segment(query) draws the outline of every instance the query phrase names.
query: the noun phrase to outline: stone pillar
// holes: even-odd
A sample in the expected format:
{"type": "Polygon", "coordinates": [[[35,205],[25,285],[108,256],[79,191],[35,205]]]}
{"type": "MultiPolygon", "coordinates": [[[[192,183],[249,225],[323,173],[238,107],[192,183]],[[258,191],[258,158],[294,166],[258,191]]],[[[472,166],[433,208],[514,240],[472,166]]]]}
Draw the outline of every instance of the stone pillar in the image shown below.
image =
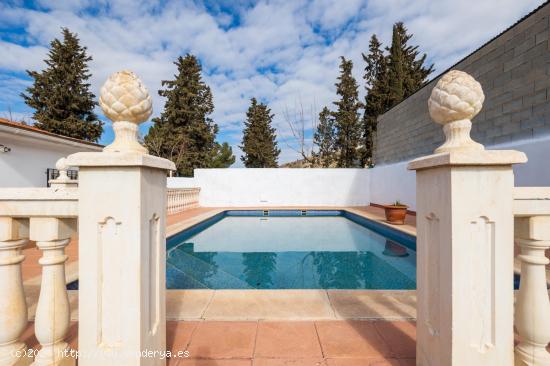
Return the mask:
{"type": "Polygon", "coordinates": [[[77,153],[68,157],[68,165],[79,167],[79,315],[79,365],[162,365],[166,362],[157,354],[166,350],[165,305],[165,243],[166,181],[167,171],[175,168],[173,163],[165,159],[147,155],[145,150],[138,142],[136,133],[138,124],[146,120],[151,114],[151,100],[145,88],[133,73],[123,71],[112,75],[101,90],[100,104],[105,114],[114,121],[115,142],[100,153],[77,153]]]}
{"type": "Polygon", "coordinates": [[[68,295],[66,288],[65,265],[67,258],[64,252],[65,247],[69,244],[73,226],[72,219],[65,219],[36,217],[30,219],[30,239],[36,242],[39,249],[44,252],[38,263],[42,265],[42,274],[40,292],[35,319],[35,333],[37,340],[41,343],[41,348],[36,357],[33,365],[38,366],[75,365],[75,358],[71,354],[68,344],[65,340],[70,324],[70,311],[68,295]]]}
{"type": "Polygon", "coordinates": [[[430,114],[434,121],[443,125],[446,141],[434,154],[411,161],[408,168],[416,171],[417,183],[417,366],[475,366],[490,365],[513,366],[513,195],[514,182],[512,164],[526,162],[525,154],[515,151],[490,151],[470,138],[471,119],[480,111],[484,97],[480,84],[467,74],[459,71],[452,71],[442,77],[435,87],[428,102],[430,114]]]}
{"type": "Polygon", "coordinates": [[[32,359],[27,352],[27,348],[24,342],[20,341],[20,337],[27,326],[28,322],[27,306],[23,286],[21,267],[24,257],[21,252],[22,248],[28,243],[28,220],[16,219],[8,217],[0,217],[0,366],[21,366],[30,364],[32,359]]]}
{"type": "Polygon", "coordinates": [[[546,349],[550,339],[550,302],[548,294],[546,278],[546,266],[549,262],[544,252],[550,248],[550,216],[517,217],[515,227],[516,233],[516,239],[521,249],[521,253],[518,257],[521,262],[521,278],[519,292],[517,298],[515,316],[515,324],[519,335],[520,341],[515,350],[516,357],[515,366],[550,366],[550,354],[546,349]]]}

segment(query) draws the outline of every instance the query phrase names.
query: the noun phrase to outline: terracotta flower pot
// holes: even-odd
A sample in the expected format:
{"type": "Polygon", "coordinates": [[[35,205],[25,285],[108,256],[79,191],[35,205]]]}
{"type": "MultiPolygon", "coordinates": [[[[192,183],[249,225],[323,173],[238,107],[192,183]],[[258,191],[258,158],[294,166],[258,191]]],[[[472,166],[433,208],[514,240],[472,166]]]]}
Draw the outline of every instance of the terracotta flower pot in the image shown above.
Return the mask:
{"type": "Polygon", "coordinates": [[[386,221],[391,224],[400,225],[404,225],[408,206],[404,205],[385,205],[384,207],[385,211],[386,221]]]}

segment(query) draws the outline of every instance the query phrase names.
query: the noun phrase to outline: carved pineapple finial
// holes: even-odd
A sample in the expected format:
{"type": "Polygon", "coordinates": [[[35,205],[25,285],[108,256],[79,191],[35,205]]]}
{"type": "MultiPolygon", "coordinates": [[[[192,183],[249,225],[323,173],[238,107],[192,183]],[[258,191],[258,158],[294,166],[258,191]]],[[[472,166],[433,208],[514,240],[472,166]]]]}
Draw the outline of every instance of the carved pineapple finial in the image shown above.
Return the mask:
{"type": "Polygon", "coordinates": [[[67,158],[63,157],[59,159],[58,160],[55,165],[59,173],[57,180],[64,181],[70,180],[69,179],[67,172],[68,167],[67,167],[66,163],[66,159],[67,158]]]}
{"type": "Polygon", "coordinates": [[[138,77],[133,72],[124,70],[110,75],[102,87],[100,93],[99,104],[106,116],[113,121],[113,127],[115,134],[115,139],[112,144],[105,147],[103,151],[118,152],[136,152],[146,154],[147,150],[138,141],[138,128],[139,124],[146,121],[152,113],[152,100],[146,88],[138,77]]]}
{"type": "Polygon", "coordinates": [[[484,95],[480,83],[467,73],[456,70],[452,70],[443,76],[438,82],[434,88],[428,101],[428,107],[431,118],[437,123],[442,124],[446,139],[445,143],[435,150],[436,153],[456,151],[477,151],[484,150],[484,146],[472,140],[470,136],[470,132],[472,124],[471,120],[481,110],[484,99],[484,95]]]}

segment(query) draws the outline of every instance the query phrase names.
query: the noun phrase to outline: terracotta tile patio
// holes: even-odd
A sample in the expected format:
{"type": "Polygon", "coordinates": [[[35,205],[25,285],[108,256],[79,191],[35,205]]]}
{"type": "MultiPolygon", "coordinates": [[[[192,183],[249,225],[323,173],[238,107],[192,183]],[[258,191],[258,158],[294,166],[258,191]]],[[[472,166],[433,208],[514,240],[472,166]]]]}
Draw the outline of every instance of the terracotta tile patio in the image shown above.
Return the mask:
{"type": "MultiPolygon", "coordinates": [[[[363,321],[331,321],[287,322],[257,321],[253,322],[183,321],[168,321],[167,326],[167,348],[173,355],[180,351],[189,351],[189,357],[173,358],[167,361],[168,366],[233,366],[237,365],[260,366],[338,366],[393,365],[398,366],[415,365],[415,325],[411,322],[363,321]]],[[[34,324],[30,323],[23,337],[29,348],[36,349],[39,345],[33,333],[34,324]]],[[[71,348],[76,349],[78,345],[76,322],[72,322],[67,340],[71,348]]]]}

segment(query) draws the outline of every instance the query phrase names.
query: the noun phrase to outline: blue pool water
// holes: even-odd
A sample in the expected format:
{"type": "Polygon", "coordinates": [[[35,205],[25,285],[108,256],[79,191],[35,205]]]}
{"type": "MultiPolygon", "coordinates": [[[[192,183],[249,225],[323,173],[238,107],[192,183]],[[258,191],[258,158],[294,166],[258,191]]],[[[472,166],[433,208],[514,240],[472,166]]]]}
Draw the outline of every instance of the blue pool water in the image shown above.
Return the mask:
{"type": "Polygon", "coordinates": [[[167,246],[167,288],[172,289],[399,289],[414,289],[416,285],[416,267],[415,238],[346,211],[255,211],[226,211],[168,239],[167,246]]]}

